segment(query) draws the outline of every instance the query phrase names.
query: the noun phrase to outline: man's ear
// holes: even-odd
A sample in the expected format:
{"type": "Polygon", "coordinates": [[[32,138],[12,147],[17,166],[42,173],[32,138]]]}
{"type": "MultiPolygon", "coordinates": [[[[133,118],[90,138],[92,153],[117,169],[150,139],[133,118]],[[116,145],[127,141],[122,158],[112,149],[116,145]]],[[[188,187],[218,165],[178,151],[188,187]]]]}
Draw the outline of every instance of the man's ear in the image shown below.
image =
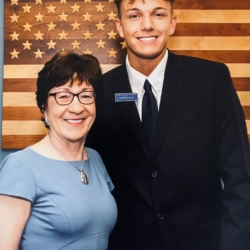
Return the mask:
{"type": "Polygon", "coordinates": [[[115,20],[117,32],[118,32],[121,38],[124,38],[124,36],[122,24],[120,19],[119,18],[115,18],[117,19],[115,20]]]}
{"type": "Polygon", "coordinates": [[[177,20],[177,16],[173,16],[172,15],[171,20],[170,26],[169,35],[173,35],[176,27],[177,20]]]}

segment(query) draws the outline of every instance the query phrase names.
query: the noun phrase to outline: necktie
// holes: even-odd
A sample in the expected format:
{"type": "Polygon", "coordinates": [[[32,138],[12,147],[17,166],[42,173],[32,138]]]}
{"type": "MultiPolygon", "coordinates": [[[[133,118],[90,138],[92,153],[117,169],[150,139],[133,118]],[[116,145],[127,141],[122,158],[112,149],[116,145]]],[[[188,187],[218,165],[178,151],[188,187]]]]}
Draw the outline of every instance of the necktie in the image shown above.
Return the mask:
{"type": "Polygon", "coordinates": [[[158,110],[156,100],[154,95],[152,92],[151,86],[147,79],[144,84],[145,93],[144,94],[142,102],[142,124],[147,138],[150,146],[152,149],[154,140],[156,128],[156,121],[158,113],[158,110]]]}

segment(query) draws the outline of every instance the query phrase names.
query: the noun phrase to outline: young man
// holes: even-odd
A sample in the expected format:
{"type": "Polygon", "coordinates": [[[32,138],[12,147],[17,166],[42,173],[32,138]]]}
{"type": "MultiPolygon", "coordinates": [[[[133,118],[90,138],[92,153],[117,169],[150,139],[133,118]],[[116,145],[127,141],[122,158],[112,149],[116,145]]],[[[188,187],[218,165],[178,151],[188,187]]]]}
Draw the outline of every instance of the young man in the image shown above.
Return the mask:
{"type": "Polygon", "coordinates": [[[176,56],[166,49],[168,39],[174,32],[177,18],[172,15],[173,1],[159,0],[116,0],[119,17],[116,22],[118,33],[125,39],[127,46],[127,57],[125,63],[105,74],[102,90],[97,90],[97,116],[95,127],[88,139],[89,146],[96,148],[100,153],[115,185],[114,195],[118,206],[118,221],[110,239],[110,250],[250,250],[250,157],[244,115],[228,70],[224,64],[183,56],[176,56]],[[222,189],[221,178],[224,184],[222,189]]]}

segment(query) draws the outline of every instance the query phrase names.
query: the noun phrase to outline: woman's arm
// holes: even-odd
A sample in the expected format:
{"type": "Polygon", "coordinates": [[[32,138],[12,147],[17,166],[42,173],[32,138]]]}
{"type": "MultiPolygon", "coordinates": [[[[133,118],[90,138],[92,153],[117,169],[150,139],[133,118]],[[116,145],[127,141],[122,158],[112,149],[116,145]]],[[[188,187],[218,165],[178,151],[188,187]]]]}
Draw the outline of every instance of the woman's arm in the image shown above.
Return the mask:
{"type": "Polygon", "coordinates": [[[30,214],[31,208],[31,202],[28,200],[22,198],[4,195],[0,195],[0,249],[9,250],[18,250],[21,237],[25,226],[30,214]]]}

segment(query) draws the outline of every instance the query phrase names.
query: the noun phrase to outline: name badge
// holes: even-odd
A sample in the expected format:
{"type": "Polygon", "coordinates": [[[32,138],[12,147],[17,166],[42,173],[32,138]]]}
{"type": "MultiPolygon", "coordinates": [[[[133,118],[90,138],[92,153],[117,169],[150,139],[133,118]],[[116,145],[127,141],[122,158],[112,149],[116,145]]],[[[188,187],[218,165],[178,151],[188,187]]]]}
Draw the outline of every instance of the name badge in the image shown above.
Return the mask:
{"type": "Polygon", "coordinates": [[[115,93],[115,102],[125,102],[134,101],[138,101],[138,97],[137,93],[115,93]]]}

